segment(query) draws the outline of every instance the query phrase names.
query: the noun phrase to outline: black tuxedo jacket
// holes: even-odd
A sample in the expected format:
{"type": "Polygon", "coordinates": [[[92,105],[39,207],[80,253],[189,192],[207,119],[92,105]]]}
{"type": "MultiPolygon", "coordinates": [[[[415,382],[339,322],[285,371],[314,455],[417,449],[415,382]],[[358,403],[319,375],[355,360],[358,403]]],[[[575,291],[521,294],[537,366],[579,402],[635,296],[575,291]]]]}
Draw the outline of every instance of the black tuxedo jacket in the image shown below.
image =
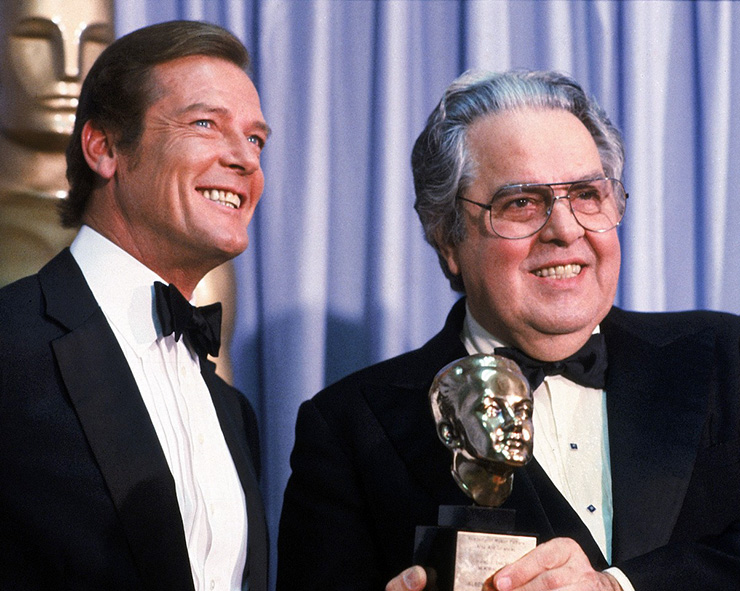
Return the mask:
{"type": "MultiPolygon", "coordinates": [[[[173,479],[147,411],[119,345],[68,249],[64,251],[38,273],[0,290],[0,589],[70,589],[108,591],[143,589],[183,591],[194,588],[173,479]]],[[[251,591],[266,590],[267,541],[264,513],[256,480],[259,469],[257,429],[254,413],[245,398],[215,375],[213,363],[202,363],[202,374],[210,390],[217,415],[245,493],[248,515],[248,556],[245,574],[251,591]]]]}
{"type": "MultiPolygon", "coordinates": [[[[629,313],[614,308],[601,325],[608,349],[607,408],[613,491],[613,565],[622,569],[638,591],[740,589],[740,318],[727,314],[700,312],[660,314],[629,313]]],[[[436,525],[439,505],[470,505],[450,474],[451,455],[437,437],[427,395],[435,373],[452,360],[468,355],[459,337],[465,312],[462,299],[453,309],[443,330],[422,348],[355,373],[306,401],[299,410],[295,446],[291,457],[292,473],[285,494],[278,544],[278,591],[297,589],[382,590],[389,579],[411,564],[416,525],[436,525]]],[[[503,507],[515,508],[518,530],[537,533],[542,541],[565,535],[578,541],[596,569],[608,566],[588,530],[535,460],[515,472],[513,493],[503,507]]]]}

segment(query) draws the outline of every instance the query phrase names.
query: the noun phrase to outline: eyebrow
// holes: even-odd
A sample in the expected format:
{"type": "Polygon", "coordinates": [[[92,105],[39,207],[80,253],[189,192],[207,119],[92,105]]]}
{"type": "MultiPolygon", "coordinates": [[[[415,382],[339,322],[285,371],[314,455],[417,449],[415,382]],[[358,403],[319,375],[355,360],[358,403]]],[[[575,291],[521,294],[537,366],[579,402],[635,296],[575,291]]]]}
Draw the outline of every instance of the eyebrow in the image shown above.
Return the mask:
{"type": "MultiPolygon", "coordinates": [[[[177,111],[178,115],[183,115],[194,112],[203,112],[209,114],[218,114],[226,117],[230,112],[229,110],[223,107],[214,106],[207,103],[192,103],[177,111]]],[[[262,132],[268,137],[271,135],[272,131],[269,125],[265,122],[261,120],[256,120],[251,124],[262,132]]]]}

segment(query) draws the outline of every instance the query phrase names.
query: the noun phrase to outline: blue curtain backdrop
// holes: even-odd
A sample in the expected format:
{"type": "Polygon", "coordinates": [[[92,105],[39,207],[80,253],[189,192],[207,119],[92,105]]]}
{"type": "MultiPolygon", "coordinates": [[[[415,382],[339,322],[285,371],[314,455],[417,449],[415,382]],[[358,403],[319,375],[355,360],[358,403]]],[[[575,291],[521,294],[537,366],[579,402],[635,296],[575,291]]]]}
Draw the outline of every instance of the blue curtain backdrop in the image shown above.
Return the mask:
{"type": "Polygon", "coordinates": [[[254,59],[254,76],[273,135],[264,154],[266,189],[251,228],[251,248],[236,260],[238,307],[232,352],[236,383],[254,402],[260,418],[264,460],[263,487],[274,544],[298,405],[325,385],[362,366],[418,346],[439,329],[456,296],[449,288],[415,218],[409,158],[413,142],[446,85],[467,68],[499,70],[515,67],[562,70],[575,76],[599,101],[623,131],[627,148],[625,183],[631,196],[622,228],[623,264],[617,303],[625,308],[643,310],[716,309],[740,312],[740,241],[737,237],[740,220],[740,2],[705,1],[380,0],[116,0],[116,30],[119,35],[144,25],[177,18],[208,20],[226,26],[245,42],[254,59]]]}

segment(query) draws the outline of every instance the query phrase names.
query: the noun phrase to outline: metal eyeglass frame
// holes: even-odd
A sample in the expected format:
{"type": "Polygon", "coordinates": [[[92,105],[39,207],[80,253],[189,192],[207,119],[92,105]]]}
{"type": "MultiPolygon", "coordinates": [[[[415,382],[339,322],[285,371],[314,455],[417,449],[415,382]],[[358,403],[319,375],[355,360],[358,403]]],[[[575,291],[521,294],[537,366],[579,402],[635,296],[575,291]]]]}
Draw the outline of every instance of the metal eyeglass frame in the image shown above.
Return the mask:
{"type": "Polygon", "coordinates": [[[562,199],[568,200],[571,213],[578,224],[587,231],[597,233],[602,233],[610,231],[619,226],[624,218],[627,202],[629,196],[620,180],[612,177],[599,177],[595,178],[564,182],[546,183],[531,183],[507,185],[500,187],[491,198],[492,202],[501,191],[519,188],[538,187],[547,187],[551,189],[553,199],[542,224],[535,230],[523,236],[511,237],[501,235],[493,226],[492,210],[493,204],[485,204],[459,196],[455,199],[476,205],[488,211],[489,215],[489,226],[494,234],[502,239],[515,240],[531,237],[543,229],[549,220],[557,200],[562,199]],[[625,199],[624,206],[618,222],[609,228],[596,230],[588,228],[580,221],[572,205],[570,192],[573,185],[606,180],[617,183],[621,188],[625,199]],[[551,188],[561,186],[567,186],[568,188],[565,195],[557,196],[551,188]]]}

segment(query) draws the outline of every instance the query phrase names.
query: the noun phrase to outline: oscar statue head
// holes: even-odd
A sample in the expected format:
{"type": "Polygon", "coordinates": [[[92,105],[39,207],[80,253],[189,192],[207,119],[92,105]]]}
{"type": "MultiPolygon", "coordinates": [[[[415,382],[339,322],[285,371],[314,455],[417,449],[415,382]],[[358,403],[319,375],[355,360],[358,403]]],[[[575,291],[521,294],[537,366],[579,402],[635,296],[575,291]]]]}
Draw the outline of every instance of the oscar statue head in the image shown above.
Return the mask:
{"type": "Polygon", "coordinates": [[[100,53],[114,38],[112,0],[1,0],[0,5],[0,131],[11,140],[41,150],[63,150],[69,139],[74,123],[75,112],[82,82],[89,68],[100,53]]]}
{"type": "Polygon", "coordinates": [[[500,506],[511,493],[514,469],[525,465],[532,458],[533,448],[532,399],[529,385],[515,362],[500,356],[479,354],[460,359],[446,366],[437,374],[430,390],[430,400],[438,435],[443,443],[453,453],[452,474],[461,489],[479,505],[500,506]]]}

